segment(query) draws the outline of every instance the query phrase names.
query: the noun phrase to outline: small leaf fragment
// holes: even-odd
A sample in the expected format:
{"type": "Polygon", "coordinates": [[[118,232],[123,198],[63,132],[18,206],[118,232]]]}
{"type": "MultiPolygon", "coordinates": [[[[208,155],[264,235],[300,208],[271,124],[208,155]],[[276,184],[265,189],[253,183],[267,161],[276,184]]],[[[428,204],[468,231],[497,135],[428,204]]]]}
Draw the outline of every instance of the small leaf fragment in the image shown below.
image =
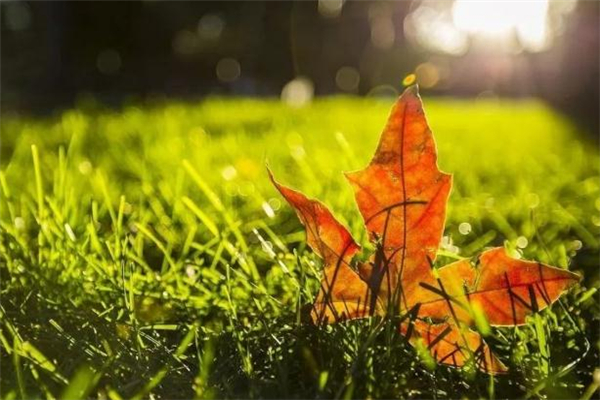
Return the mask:
{"type": "MultiPolygon", "coordinates": [[[[484,372],[495,374],[506,372],[507,370],[506,366],[493,354],[488,346],[477,332],[473,331],[468,328],[445,322],[437,324],[432,324],[419,320],[412,321],[413,327],[411,337],[408,338],[411,343],[421,340],[425,343],[434,359],[439,363],[449,365],[455,367],[463,367],[471,362],[484,372]]],[[[401,332],[406,335],[408,332],[407,324],[401,325],[401,332]]]]}

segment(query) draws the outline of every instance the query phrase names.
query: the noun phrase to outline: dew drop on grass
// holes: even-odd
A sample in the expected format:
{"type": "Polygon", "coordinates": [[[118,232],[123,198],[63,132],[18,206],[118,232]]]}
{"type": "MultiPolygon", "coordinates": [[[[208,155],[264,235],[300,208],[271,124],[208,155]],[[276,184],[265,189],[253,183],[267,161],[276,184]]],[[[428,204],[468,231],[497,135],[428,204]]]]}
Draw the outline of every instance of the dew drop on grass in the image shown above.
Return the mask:
{"type": "Polygon", "coordinates": [[[464,222],[460,224],[458,228],[459,232],[463,235],[467,235],[471,232],[472,228],[470,224],[468,222],[464,222]]]}
{"type": "Polygon", "coordinates": [[[187,265],[186,268],[186,274],[189,278],[193,279],[195,277],[196,273],[195,269],[193,265],[187,265]]]}
{"type": "Polygon", "coordinates": [[[82,161],[78,166],[78,168],[81,174],[86,175],[88,175],[92,170],[92,165],[90,161],[86,160],[84,161],[82,161]]]}
{"type": "Polygon", "coordinates": [[[519,248],[523,249],[527,247],[528,245],[528,240],[527,238],[523,236],[519,236],[516,241],[516,246],[519,248]]]}
{"type": "Polygon", "coordinates": [[[276,211],[280,209],[281,207],[281,202],[280,200],[275,198],[272,198],[268,200],[268,203],[273,210],[276,211]]]}
{"type": "Polygon", "coordinates": [[[265,213],[269,218],[273,218],[275,215],[275,213],[269,202],[263,202],[262,205],[263,210],[265,213]]]}
{"type": "Polygon", "coordinates": [[[229,181],[234,179],[237,175],[237,170],[232,166],[230,165],[226,167],[221,171],[221,174],[224,179],[229,181]]]}
{"type": "Polygon", "coordinates": [[[25,222],[23,218],[21,217],[16,217],[14,221],[15,228],[18,230],[23,230],[25,227],[25,222]]]}
{"type": "Polygon", "coordinates": [[[74,242],[76,241],[76,237],[71,227],[68,223],[65,223],[64,226],[66,232],[70,240],[74,242]]]}
{"type": "Polygon", "coordinates": [[[302,159],[306,156],[306,153],[304,147],[300,146],[294,146],[291,150],[291,156],[297,160],[301,160],[302,159]]]}
{"type": "Polygon", "coordinates": [[[449,245],[450,241],[450,240],[449,236],[444,236],[442,237],[442,241],[441,243],[442,247],[445,247],[449,245]]]}
{"type": "Polygon", "coordinates": [[[266,241],[262,240],[261,243],[262,250],[270,256],[275,258],[275,254],[273,250],[273,245],[270,241],[266,241]]]}

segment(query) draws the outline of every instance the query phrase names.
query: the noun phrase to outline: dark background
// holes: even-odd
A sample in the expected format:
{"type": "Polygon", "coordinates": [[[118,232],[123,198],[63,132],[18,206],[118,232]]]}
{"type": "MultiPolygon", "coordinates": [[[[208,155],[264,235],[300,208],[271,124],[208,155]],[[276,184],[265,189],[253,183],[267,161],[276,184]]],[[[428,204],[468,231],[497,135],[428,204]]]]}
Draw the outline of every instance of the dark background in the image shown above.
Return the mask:
{"type": "Polygon", "coordinates": [[[119,107],[123,102],[142,101],[148,98],[197,98],[208,95],[279,96],[285,83],[301,75],[312,81],[315,96],[346,92],[359,95],[370,95],[377,87],[399,88],[403,79],[419,65],[432,60],[447,71],[444,82],[422,90],[428,95],[527,97],[539,97],[571,116],[575,122],[595,136],[598,130],[599,90],[599,1],[580,1],[565,20],[562,33],[548,50],[537,52],[500,53],[493,47],[473,48],[461,55],[437,54],[409,40],[404,29],[404,18],[421,2],[407,1],[385,2],[347,1],[336,15],[327,15],[316,1],[175,2],[145,1],[136,2],[96,1],[31,1],[2,2],[1,73],[2,111],[44,114],[75,105],[79,99],[91,97],[105,104],[119,107]],[[393,43],[380,47],[373,42],[374,6],[391,22],[393,43]],[[336,75],[342,66],[350,67],[361,76],[357,88],[345,88],[336,83],[336,75]],[[233,76],[225,79],[216,72],[222,59],[234,59],[233,76]]]}

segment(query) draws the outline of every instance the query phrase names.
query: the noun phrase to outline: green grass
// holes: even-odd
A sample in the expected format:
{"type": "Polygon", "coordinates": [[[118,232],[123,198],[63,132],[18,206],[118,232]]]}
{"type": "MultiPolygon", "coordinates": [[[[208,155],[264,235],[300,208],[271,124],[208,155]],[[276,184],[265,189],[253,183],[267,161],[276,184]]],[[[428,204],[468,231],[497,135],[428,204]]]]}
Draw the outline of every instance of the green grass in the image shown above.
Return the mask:
{"type": "Polygon", "coordinates": [[[318,100],[303,109],[291,109],[276,101],[210,99],[198,104],[173,103],[126,107],[119,112],[84,106],[45,120],[6,116],[2,120],[0,223],[0,276],[2,280],[0,315],[1,372],[0,387],[2,398],[62,397],[141,398],[283,397],[310,398],[465,397],[469,398],[508,397],[574,398],[597,396],[598,377],[600,303],[597,295],[600,224],[599,152],[567,121],[535,101],[462,101],[425,99],[426,110],[437,141],[441,168],[455,175],[440,263],[458,256],[470,256],[489,246],[506,245],[528,257],[583,273],[583,283],[524,327],[495,329],[485,339],[511,370],[507,375],[495,377],[438,366],[433,370],[399,334],[378,331],[374,321],[356,321],[318,329],[305,321],[306,306],[310,304],[318,287],[320,261],[307,249],[299,221],[269,183],[265,168],[266,161],[280,180],[326,202],[361,242],[366,242],[362,222],[341,171],[362,168],[371,157],[392,102],[367,99],[332,98],[318,100]]]}

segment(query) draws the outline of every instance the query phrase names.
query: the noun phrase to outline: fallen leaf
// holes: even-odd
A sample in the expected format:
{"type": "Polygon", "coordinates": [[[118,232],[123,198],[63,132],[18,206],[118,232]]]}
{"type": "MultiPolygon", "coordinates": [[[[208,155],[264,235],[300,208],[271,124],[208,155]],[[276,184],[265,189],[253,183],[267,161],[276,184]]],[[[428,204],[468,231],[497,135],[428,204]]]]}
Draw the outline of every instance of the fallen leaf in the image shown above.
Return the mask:
{"type": "Polygon", "coordinates": [[[433,271],[433,267],[443,231],[452,176],[438,170],[436,146],[425,116],[417,88],[413,86],[407,89],[394,105],[374,156],[366,169],[345,174],[354,191],[357,204],[370,238],[376,249],[367,262],[353,265],[352,258],[361,250],[348,231],[323,204],[277,182],[269,171],[272,182],[297,213],[307,232],[307,243],[324,261],[324,271],[320,289],[311,313],[314,323],[329,323],[375,315],[387,316],[410,315],[410,319],[401,324],[400,330],[414,344],[424,344],[437,362],[459,367],[472,363],[488,373],[499,373],[506,370],[504,364],[495,357],[479,333],[471,329],[479,313],[491,326],[512,326],[524,324],[528,315],[549,306],[581,278],[573,272],[539,263],[510,258],[503,247],[486,250],[473,260],[463,259],[433,271]]]}

